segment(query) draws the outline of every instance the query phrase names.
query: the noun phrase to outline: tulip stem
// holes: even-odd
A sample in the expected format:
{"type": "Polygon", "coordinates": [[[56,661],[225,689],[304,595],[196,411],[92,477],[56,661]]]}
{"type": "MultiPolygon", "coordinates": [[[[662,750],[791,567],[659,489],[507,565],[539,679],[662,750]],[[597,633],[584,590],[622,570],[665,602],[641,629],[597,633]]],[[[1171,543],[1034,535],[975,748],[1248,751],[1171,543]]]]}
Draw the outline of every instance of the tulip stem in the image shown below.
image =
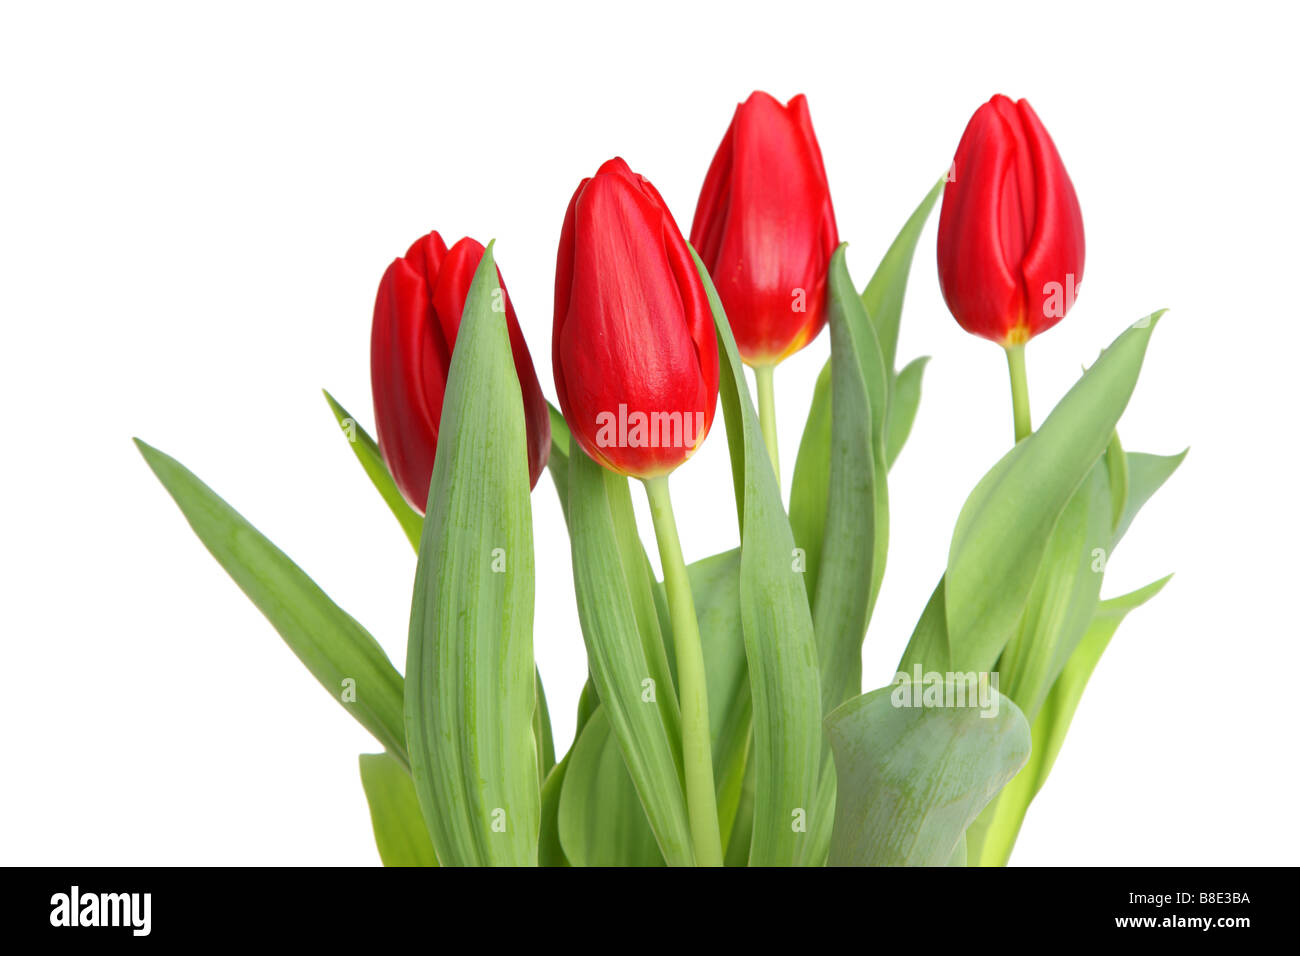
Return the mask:
{"type": "Polygon", "coordinates": [[[781,484],[773,382],[775,365],[761,365],[754,367],[757,390],[759,419],[766,447],[776,476],[778,489],[781,484]]]}
{"type": "Polygon", "coordinates": [[[1013,405],[1015,439],[1017,443],[1030,435],[1033,431],[1028,392],[1024,344],[1005,346],[1010,376],[1013,405]]]}
{"type": "Polygon", "coordinates": [[[681,549],[666,476],[644,479],[659,548],[673,633],[680,701],[687,808],[697,866],[721,866],[723,861],[712,764],[707,687],[701,640],[693,598],[681,549]]]}

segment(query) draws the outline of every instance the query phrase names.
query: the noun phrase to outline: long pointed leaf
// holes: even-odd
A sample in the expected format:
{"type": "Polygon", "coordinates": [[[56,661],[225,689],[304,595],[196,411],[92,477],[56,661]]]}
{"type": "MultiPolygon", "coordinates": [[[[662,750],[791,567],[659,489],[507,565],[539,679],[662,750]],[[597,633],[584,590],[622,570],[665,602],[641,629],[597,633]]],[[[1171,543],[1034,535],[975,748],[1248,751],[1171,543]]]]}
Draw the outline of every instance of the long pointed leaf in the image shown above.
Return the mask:
{"type": "Polygon", "coordinates": [[[971,494],[961,512],[951,542],[946,575],[946,611],[952,663],[957,671],[986,671],[992,668],[1019,621],[1055,526],[1066,505],[1105,450],[1136,383],[1149,339],[1159,317],[1159,313],[1136,323],[1116,339],[1055,408],[1037,431],[1021,442],[989,471],[971,494]]]}
{"type": "Polygon", "coordinates": [[[438,858],[445,865],[534,865],[537,861],[540,805],[540,786],[534,733],[535,677],[532,642],[534,583],[529,480],[523,407],[504,318],[492,305],[500,298],[491,244],[478,265],[468,296],[449,372],[412,603],[405,701],[412,773],[438,858]]]}
{"type": "Polygon", "coordinates": [[[810,847],[800,823],[815,807],[820,750],[820,693],[816,646],[804,583],[795,569],[793,538],[731,331],[711,279],[696,255],[695,261],[713,312],[720,353],[720,391],[732,464],[741,534],[740,603],[753,705],[755,783],[750,865],[790,865],[804,862],[810,847]]]}
{"type": "Polygon", "coordinates": [[[139,439],[134,440],[143,457],[173,499],[200,540],[326,690],[391,752],[404,762],[407,752],[402,713],[402,678],[373,637],[324,593],[297,565],[183,465],[139,439]]]}
{"type": "Polygon", "coordinates": [[[359,769],[370,812],[375,841],[383,865],[389,867],[416,866],[439,866],[419,805],[413,782],[405,765],[388,753],[359,755],[359,769]]]}

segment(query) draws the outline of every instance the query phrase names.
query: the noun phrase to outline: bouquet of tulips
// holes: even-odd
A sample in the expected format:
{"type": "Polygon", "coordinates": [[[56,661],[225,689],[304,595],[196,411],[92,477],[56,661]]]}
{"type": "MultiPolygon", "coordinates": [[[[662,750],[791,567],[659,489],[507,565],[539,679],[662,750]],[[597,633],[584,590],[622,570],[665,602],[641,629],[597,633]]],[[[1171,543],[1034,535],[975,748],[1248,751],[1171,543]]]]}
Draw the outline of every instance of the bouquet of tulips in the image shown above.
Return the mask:
{"type": "Polygon", "coordinates": [[[578,184],[560,226],[551,357],[558,408],[546,400],[490,244],[424,235],[382,275],[374,312],[371,360],[375,437],[326,393],[354,453],[418,553],[404,675],[365,629],[327,597],[301,569],[176,460],[140,442],[143,455],[200,538],[317,679],[383,746],[359,760],[378,850],[385,865],[1001,865],[1007,861],[1028,808],[1049,774],[1093,668],[1125,615],[1158,592],[1167,578],[1123,596],[1101,598],[1105,562],[1140,509],[1183,458],[1126,452],[1116,432],[1160,313],[1141,319],[1122,332],[1034,429],[1027,400],[1025,344],[1065,316],[1082,282],[1085,237],[1076,193],[1053,142],[1029,104],[997,95],[972,116],[947,173],[929,190],[862,289],[849,276],[807,103],[756,93],[739,106],[705,177],[688,242],[654,185],[616,157],[578,184]],[[904,289],[922,227],[942,194],[937,257],[942,294],[961,327],[1006,349],[1016,440],[969,494],[957,520],[945,566],[889,685],[863,693],[861,651],[886,569],[889,474],[916,416],[925,359],[896,367],[904,289]],[[564,515],[589,676],[578,703],[576,740],[558,760],[533,648],[534,552],[531,491],[548,469],[564,515]],[[669,494],[670,477],[712,433],[720,404],[733,478],[737,547],[686,565],[669,494]],[[781,495],[773,370],[829,326],[830,356],[815,386],[787,500],[781,495]],[[631,477],[647,495],[663,579],[656,575],[635,522],[631,477]]]}

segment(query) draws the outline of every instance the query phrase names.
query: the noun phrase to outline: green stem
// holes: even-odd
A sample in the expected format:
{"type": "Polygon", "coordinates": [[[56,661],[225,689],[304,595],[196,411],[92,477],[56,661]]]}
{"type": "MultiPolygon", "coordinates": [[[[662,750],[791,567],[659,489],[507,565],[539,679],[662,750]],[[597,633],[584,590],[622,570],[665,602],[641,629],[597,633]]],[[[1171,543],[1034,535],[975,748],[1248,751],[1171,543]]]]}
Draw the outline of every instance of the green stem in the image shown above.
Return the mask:
{"type": "Polygon", "coordinates": [[[1015,439],[1017,443],[1030,435],[1033,429],[1030,411],[1024,350],[1024,345],[1005,345],[1010,375],[1014,417],[1015,439]]]}
{"type": "Polygon", "coordinates": [[[682,728],[682,740],[688,814],[697,865],[721,866],[723,861],[712,762],[707,689],[704,661],[697,617],[685,564],[683,559],[666,476],[644,479],[659,548],[676,652],[682,728]]]}
{"type": "Polygon", "coordinates": [[[773,382],[774,365],[754,366],[757,389],[759,419],[765,443],[777,480],[778,489],[781,485],[773,382]]]}

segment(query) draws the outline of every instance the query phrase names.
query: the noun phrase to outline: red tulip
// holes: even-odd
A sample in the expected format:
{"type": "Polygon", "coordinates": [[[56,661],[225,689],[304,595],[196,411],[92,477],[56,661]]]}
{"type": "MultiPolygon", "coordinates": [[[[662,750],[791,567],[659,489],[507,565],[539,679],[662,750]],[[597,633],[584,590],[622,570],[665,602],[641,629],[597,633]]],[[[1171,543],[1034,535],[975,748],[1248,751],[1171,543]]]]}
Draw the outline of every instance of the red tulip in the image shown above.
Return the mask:
{"type": "Polygon", "coordinates": [[[700,194],[690,240],[710,272],[730,322],[742,359],[752,366],[775,364],[807,345],[826,324],[826,274],[839,240],[824,167],[804,96],[796,96],[785,106],[766,93],[756,92],[737,108],[730,126],[712,162],[700,194]]]}
{"type": "Polygon", "coordinates": [[[950,311],[965,330],[1008,346],[1019,345],[1056,324],[1072,305],[1083,277],[1085,245],[1082,218],[1075,190],[1053,142],[1029,103],[997,95],[977,110],[963,133],[945,190],[938,234],[938,269],[941,288],[950,311]]]}
{"type": "MultiPolygon", "coordinates": [[[[423,514],[435,459],[445,387],[455,340],[474,273],[484,253],[484,247],[473,239],[463,237],[449,250],[436,230],[416,241],[403,257],[394,261],[383,276],[376,299],[371,345],[371,369],[378,442],[382,455],[405,500],[423,514]]],[[[548,458],[550,447],[549,412],[511,302],[502,282],[509,338],[522,393],[527,428],[530,481],[534,486],[548,458]]]]}
{"type": "Polygon", "coordinates": [[[658,191],[618,157],[603,164],[594,177],[582,181],[568,206],[558,251],[553,339],[553,372],[561,407],[575,439],[592,459],[619,473],[646,478],[668,473],[690,456],[707,434],[715,412],[719,373],[716,334],[704,289],[686,243],[658,191]]]}

